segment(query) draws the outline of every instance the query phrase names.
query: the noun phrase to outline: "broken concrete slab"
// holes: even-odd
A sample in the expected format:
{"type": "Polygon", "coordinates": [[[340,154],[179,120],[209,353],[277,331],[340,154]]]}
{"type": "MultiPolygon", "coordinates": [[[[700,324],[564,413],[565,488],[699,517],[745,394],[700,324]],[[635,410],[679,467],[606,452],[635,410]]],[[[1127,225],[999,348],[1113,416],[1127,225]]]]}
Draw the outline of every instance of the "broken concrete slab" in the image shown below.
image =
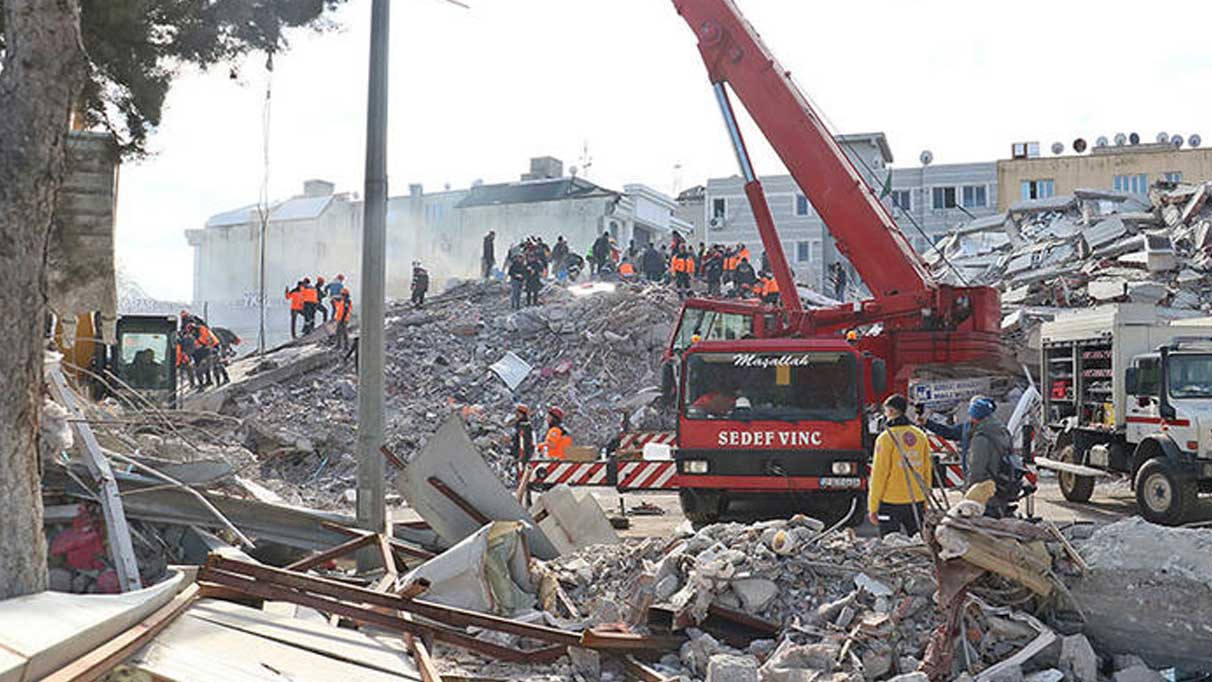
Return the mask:
{"type": "Polygon", "coordinates": [[[1112,677],[1113,682],[1164,682],[1165,678],[1159,673],[1143,665],[1137,665],[1115,672],[1112,677]]]}
{"type": "Polygon", "coordinates": [[[778,586],[774,581],[763,578],[742,578],[732,580],[731,588],[740,600],[743,609],[750,613],[757,613],[763,610],[778,593],[778,586]]]}
{"type": "Polygon", "coordinates": [[[1100,247],[1115,241],[1119,239],[1128,233],[1127,227],[1121,218],[1113,215],[1112,217],[1105,219],[1086,229],[1082,235],[1086,242],[1092,250],[1096,250],[1100,247]]]}
{"type": "Polygon", "coordinates": [[[395,481],[398,492],[435,531],[447,547],[451,547],[479,530],[485,521],[525,521],[528,544],[536,556],[545,559],[555,558],[560,553],[517,500],[502,484],[481,456],[468,435],[462,419],[457,415],[452,415],[414,456],[406,462],[395,481]],[[443,486],[473,508],[474,513],[444,493],[439,486],[443,486]]]}
{"type": "Polygon", "coordinates": [[[441,554],[427,561],[403,576],[402,584],[422,579],[430,582],[425,594],[426,600],[449,606],[508,616],[534,608],[536,588],[532,583],[529,571],[529,553],[526,543],[523,523],[510,521],[499,521],[488,524],[441,554]]]}
{"type": "Polygon", "coordinates": [[[1076,206],[1076,198],[1072,195],[1057,195],[1048,198],[1018,201],[1010,206],[1009,211],[1011,215],[1038,213],[1053,211],[1066,211],[1076,206]]]}
{"type": "Polygon", "coordinates": [[[707,669],[706,682],[759,682],[758,661],[752,656],[738,656],[730,654],[717,654],[710,657],[707,669]]]}
{"type": "Polygon", "coordinates": [[[291,378],[318,370],[335,363],[340,359],[340,354],[328,347],[318,344],[311,344],[286,347],[263,356],[249,356],[236,361],[227,368],[232,383],[200,393],[189,393],[183,396],[181,402],[183,409],[208,412],[221,412],[224,405],[230,398],[258,391],[272,385],[277,385],[291,378]]]}
{"type": "Polygon", "coordinates": [[[1066,672],[1077,682],[1099,682],[1098,674],[1099,660],[1087,638],[1081,633],[1062,638],[1059,666],[1062,671],[1066,672]]]}
{"type": "Polygon", "coordinates": [[[562,554],[587,546],[618,543],[619,537],[591,491],[576,492],[566,484],[560,484],[544,493],[539,497],[533,510],[535,517],[540,519],[538,526],[562,554]]]}
{"type": "Polygon", "coordinates": [[[497,362],[489,366],[489,369],[501,379],[511,391],[515,391],[519,385],[523,382],[533,369],[531,365],[511,351],[507,351],[497,362]]]}

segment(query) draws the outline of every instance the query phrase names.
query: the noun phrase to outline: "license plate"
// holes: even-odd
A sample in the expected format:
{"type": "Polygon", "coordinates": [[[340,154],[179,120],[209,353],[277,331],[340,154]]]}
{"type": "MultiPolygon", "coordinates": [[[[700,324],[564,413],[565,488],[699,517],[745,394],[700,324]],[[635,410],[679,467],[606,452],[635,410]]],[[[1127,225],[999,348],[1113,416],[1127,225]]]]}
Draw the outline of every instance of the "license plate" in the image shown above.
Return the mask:
{"type": "Polygon", "coordinates": [[[861,479],[856,477],[821,477],[820,482],[821,488],[857,488],[861,487],[861,479]]]}

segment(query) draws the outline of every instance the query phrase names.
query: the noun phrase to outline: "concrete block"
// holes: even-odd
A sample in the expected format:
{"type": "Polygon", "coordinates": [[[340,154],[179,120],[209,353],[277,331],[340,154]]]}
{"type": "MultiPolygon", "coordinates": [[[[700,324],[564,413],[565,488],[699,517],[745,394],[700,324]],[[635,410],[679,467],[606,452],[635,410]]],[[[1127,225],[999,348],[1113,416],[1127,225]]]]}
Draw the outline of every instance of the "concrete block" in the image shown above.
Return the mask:
{"type": "Polygon", "coordinates": [[[1114,682],[1163,682],[1164,679],[1162,675],[1142,664],[1129,667],[1114,673],[1112,678],[1114,682]]]}
{"type": "Polygon", "coordinates": [[[711,657],[708,665],[706,678],[707,682],[759,682],[757,660],[751,656],[738,656],[727,654],[718,654],[711,657]]]}
{"type": "Polygon", "coordinates": [[[745,578],[732,581],[731,586],[741,602],[743,608],[750,613],[756,613],[765,608],[778,593],[777,584],[770,580],[762,578],[745,578]]]}
{"type": "Polygon", "coordinates": [[[568,485],[561,484],[544,493],[537,501],[536,509],[546,511],[547,516],[539,523],[539,527],[561,553],[568,553],[580,548],[592,545],[619,543],[619,537],[593,495],[585,492],[578,496],[568,485]]]}
{"type": "Polygon", "coordinates": [[[1080,633],[1063,638],[1061,645],[1061,651],[1059,661],[1059,668],[1063,671],[1068,673],[1075,682],[1098,682],[1098,658],[1086,637],[1080,633]]]}

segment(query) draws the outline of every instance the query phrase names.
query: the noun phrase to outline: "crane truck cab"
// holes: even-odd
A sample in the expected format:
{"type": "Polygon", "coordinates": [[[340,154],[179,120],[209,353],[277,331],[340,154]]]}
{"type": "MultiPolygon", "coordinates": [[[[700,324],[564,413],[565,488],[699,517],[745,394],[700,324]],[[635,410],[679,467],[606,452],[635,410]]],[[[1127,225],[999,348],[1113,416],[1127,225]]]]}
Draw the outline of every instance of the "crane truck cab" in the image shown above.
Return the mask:
{"type": "Polygon", "coordinates": [[[840,337],[698,341],[687,348],[681,359],[676,460],[682,510],[693,522],[715,522],[733,500],[750,496],[785,497],[789,509],[834,515],[844,514],[865,491],[870,447],[873,437],[868,428],[865,407],[869,396],[883,394],[886,380],[883,362],[840,337]]]}
{"type": "Polygon", "coordinates": [[[1045,422],[1055,433],[1054,453],[1062,495],[1072,502],[1088,502],[1098,475],[1119,474],[1130,476],[1141,515],[1151,522],[1174,525],[1192,520],[1200,493],[1212,492],[1212,320],[1205,318],[1182,320],[1165,319],[1151,306],[1120,304],[1063,316],[1042,326],[1045,422]]]}
{"type": "Polygon", "coordinates": [[[771,335],[781,328],[782,311],[776,306],[737,301],[692,298],[685,301],[662,358],[662,393],[666,401],[672,403],[676,396],[682,354],[696,342],[704,340],[733,340],[763,338],[771,335]]]}

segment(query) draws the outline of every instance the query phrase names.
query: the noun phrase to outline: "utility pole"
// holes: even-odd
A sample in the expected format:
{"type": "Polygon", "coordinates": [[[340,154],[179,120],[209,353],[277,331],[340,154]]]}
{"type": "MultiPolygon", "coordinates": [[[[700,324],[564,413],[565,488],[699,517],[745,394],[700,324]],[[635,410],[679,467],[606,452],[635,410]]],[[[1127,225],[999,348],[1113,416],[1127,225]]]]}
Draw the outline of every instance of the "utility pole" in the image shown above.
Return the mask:
{"type": "MultiPolygon", "coordinates": [[[[373,0],[370,43],[361,286],[361,307],[358,355],[357,518],[359,527],[376,532],[386,532],[384,461],[380,451],[385,439],[384,394],[385,253],[387,197],[386,146],[388,115],[388,61],[390,0],[373,0]]],[[[373,563],[366,552],[359,554],[359,568],[368,569],[373,563]]]]}

